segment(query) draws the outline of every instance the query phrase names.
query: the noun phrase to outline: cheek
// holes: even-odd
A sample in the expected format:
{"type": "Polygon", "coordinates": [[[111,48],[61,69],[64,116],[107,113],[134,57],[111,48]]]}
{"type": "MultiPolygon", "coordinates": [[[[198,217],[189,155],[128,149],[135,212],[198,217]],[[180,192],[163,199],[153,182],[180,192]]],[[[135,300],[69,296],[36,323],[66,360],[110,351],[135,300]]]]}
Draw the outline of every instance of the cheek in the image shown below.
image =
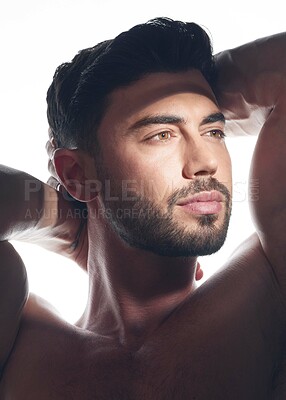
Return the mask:
{"type": "Polygon", "coordinates": [[[174,168],[170,168],[170,165],[165,165],[161,163],[143,161],[139,162],[138,159],[130,160],[130,171],[125,171],[125,175],[132,179],[137,188],[137,193],[141,193],[145,197],[149,199],[157,202],[164,201],[165,198],[167,198],[174,188],[175,179],[176,177],[178,181],[179,171],[176,173],[174,168]]]}
{"type": "Polygon", "coordinates": [[[157,202],[163,201],[168,198],[171,193],[182,185],[182,162],[179,151],[174,151],[167,154],[161,154],[160,157],[151,157],[153,158],[143,157],[138,164],[134,163],[134,169],[136,173],[145,183],[145,195],[157,202]]]}
{"type": "Polygon", "coordinates": [[[154,152],[148,152],[138,151],[135,146],[119,146],[115,149],[110,148],[105,153],[104,164],[111,177],[117,180],[122,179],[136,181],[138,187],[145,187],[145,190],[148,191],[149,186],[159,185],[161,188],[167,186],[175,179],[179,180],[181,175],[179,155],[173,154],[160,154],[154,157],[154,152]]]}

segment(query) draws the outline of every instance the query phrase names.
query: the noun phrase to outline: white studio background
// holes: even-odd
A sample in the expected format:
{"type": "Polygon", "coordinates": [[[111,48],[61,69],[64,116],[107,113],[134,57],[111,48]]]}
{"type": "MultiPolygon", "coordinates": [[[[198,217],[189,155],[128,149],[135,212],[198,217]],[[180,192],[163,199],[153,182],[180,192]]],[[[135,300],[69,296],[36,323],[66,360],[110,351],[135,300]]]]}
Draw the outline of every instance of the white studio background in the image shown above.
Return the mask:
{"type": "MultiPolygon", "coordinates": [[[[47,158],[44,147],[47,139],[46,105],[45,101],[46,91],[51,82],[54,71],[58,65],[71,59],[78,50],[94,45],[98,42],[112,37],[136,24],[158,16],[165,16],[186,21],[193,21],[205,27],[212,37],[215,53],[227,48],[231,48],[254,39],[280,32],[285,30],[285,14],[282,9],[282,2],[239,1],[239,2],[168,0],[147,1],[103,0],[10,0],[2,1],[0,5],[0,26],[1,48],[0,71],[1,138],[0,145],[0,163],[25,171],[44,181],[48,179],[47,158]]],[[[87,277],[73,263],[59,256],[27,244],[14,243],[23,258],[27,268],[31,290],[50,301],[68,321],[75,321],[80,315],[84,308],[87,296],[87,277]]],[[[225,246],[216,254],[200,260],[205,272],[205,279],[221,266],[237,245],[253,231],[247,205],[247,187],[248,171],[255,138],[234,138],[227,141],[233,162],[234,178],[234,199],[233,214],[228,237],[225,246]]]]}

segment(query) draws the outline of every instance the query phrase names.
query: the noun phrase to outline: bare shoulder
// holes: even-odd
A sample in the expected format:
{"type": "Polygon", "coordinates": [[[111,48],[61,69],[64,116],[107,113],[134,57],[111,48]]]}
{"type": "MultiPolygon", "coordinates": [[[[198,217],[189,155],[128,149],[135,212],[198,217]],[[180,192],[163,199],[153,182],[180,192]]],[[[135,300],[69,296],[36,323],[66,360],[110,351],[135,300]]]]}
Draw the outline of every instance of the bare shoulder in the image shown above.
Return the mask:
{"type": "MultiPolygon", "coordinates": [[[[23,314],[19,332],[2,377],[0,384],[0,399],[12,398],[23,399],[23,393],[29,393],[29,399],[71,399],[110,398],[106,393],[105,397],[102,392],[110,393],[110,378],[113,383],[124,369],[124,364],[121,357],[122,352],[116,351],[114,344],[109,338],[105,338],[66,322],[49,303],[37,296],[31,295],[28,300],[23,314]]],[[[120,384],[122,378],[118,379],[120,384]]]]}
{"type": "Polygon", "coordinates": [[[24,308],[23,311],[23,318],[29,320],[37,320],[42,321],[47,320],[51,322],[54,321],[54,323],[61,323],[62,318],[58,310],[49,302],[45,299],[40,296],[33,293],[30,293],[24,308]]]}
{"type": "Polygon", "coordinates": [[[27,301],[23,310],[21,325],[19,331],[19,336],[18,340],[25,349],[26,343],[29,347],[30,356],[34,352],[30,345],[32,343],[36,354],[42,351],[50,351],[56,341],[57,345],[59,345],[61,340],[63,340],[62,346],[63,352],[70,340],[80,339],[84,334],[84,330],[78,328],[73,324],[69,323],[62,317],[60,313],[53,305],[43,298],[35,294],[30,293],[27,301]],[[40,348],[37,348],[37,344],[39,344],[40,348]]]}
{"type": "MultiPolygon", "coordinates": [[[[57,393],[61,393],[60,385],[66,385],[69,380],[69,374],[73,373],[80,376],[84,373],[84,366],[81,361],[83,359],[88,360],[88,354],[86,348],[88,333],[65,321],[54,308],[53,306],[43,299],[37,296],[32,294],[29,298],[23,311],[18,334],[3,373],[0,385],[0,398],[22,398],[22,393],[28,390],[31,399],[38,398],[47,398],[48,393],[52,395],[52,387],[57,393]],[[13,384],[17,381],[17,385],[13,384]]],[[[68,386],[62,393],[70,393],[68,386]]]]}
{"type": "Polygon", "coordinates": [[[57,353],[60,354],[60,348],[64,352],[69,345],[69,341],[76,336],[80,336],[79,332],[74,325],[70,324],[63,319],[60,314],[49,302],[37,295],[30,293],[22,313],[21,322],[16,342],[15,341],[14,349],[10,357],[11,358],[9,362],[12,363],[16,360],[19,361],[24,357],[29,357],[29,363],[32,363],[34,358],[41,357],[54,350],[55,346],[59,347],[57,353]]]}
{"type": "Polygon", "coordinates": [[[178,323],[184,327],[186,334],[192,331],[194,324],[199,324],[201,333],[206,336],[205,340],[216,345],[220,339],[224,337],[224,333],[228,331],[230,337],[236,338],[240,331],[240,338],[255,342],[259,336],[264,341],[266,336],[269,341],[268,345],[275,351],[283,345],[281,341],[286,332],[286,306],[273,268],[266,256],[256,233],[244,241],[234,252],[224,266],[196,290],[186,303],[178,310],[177,317],[179,318],[178,323]],[[208,335],[212,329],[220,333],[219,337],[208,335]]]}
{"type": "MultiPolygon", "coordinates": [[[[285,373],[284,358],[286,325],[285,308],[272,268],[264,253],[257,235],[254,234],[241,244],[220,271],[195,290],[185,303],[171,314],[157,333],[156,341],[157,345],[152,361],[153,371],[164,371],[170,378],[176,390],[177,398],[269,399],[278,378],[284,382],[285,373]],[[189,388],[186,382],[192,382],[189,388]]],[[[156,385],[155,378],[153,384],[156,385]]]]}
{"type": "Polygon", "coordinates": [[[208,292],[211,297],[213,292],[216,296],[222,291],[221,295],[223,300],[228,297],[232,303],[237,300],[241,306],[244,301],[249,301],[253,304],[260,301],[266,301],[265,294],[268,293],[272,300],[269,304],[279,309],[283,315],[286,310],[279,286],[275,274],[274,270],[262,247],[258,234],[254,233],[239,245],[226,262],[211,279],[199,288],[198,294],[208,292]]]}

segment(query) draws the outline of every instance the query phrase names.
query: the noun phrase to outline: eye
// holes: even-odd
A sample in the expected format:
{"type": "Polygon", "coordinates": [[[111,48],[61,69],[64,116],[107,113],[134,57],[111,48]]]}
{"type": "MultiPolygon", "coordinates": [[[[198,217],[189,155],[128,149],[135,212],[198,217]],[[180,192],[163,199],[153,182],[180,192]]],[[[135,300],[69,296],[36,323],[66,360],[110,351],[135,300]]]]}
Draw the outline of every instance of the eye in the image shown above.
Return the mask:
{"type": "Polygon", "coordinates": [[[218,129],[213,129],[215,130],[208,131],[206,135],[212,138],[217,139],[223,140],[226,136],[224,132],[222,130],[218,129]]]}
{"type": "Polygon", "coordinates": [[[159,141],[165,141],[169,140],[171,136],[170,132],[160,132],[157,136],[159,141]]]}
{"type": "Polygon", "coordinates": [[[165,142],[169,141],[171,137],[171,133],[167,131],[163,131],[154,135],[148,139],[146,140],[150,140],[159,142],[165,142]]]}

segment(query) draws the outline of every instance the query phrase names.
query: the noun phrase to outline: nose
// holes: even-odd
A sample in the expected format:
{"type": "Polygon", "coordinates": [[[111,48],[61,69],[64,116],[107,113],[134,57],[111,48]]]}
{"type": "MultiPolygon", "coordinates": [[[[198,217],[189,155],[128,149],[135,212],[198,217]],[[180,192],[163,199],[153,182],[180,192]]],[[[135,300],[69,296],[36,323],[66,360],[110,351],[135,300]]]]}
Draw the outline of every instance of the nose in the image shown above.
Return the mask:
{"type": "Polygon", "coordinates": [[[218,168],[218,158],[215,151],[215,146],[213,146],[201,138],[199,138],[188,143],[185,153],[185,158],[183,170],[183,177],[187,179],[193,179],[202,176],[213,176],[216,172],[218,168]]]}

